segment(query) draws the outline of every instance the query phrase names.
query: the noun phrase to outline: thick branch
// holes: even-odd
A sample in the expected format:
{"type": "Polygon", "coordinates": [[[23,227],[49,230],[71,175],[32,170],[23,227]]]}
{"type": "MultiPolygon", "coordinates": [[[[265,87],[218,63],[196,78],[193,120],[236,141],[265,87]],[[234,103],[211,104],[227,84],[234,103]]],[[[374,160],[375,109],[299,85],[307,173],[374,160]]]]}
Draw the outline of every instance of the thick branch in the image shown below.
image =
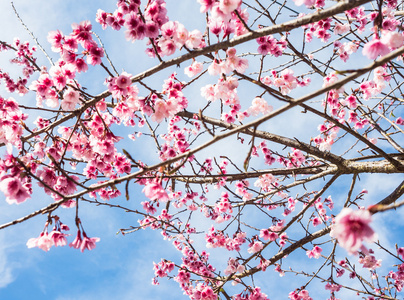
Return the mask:
{"type": "MultiPolygon", "coordinates": [[[[247,128],[241,131],[240,132],[270,141],[290,147],[298,149],[315,156],[321,158],[334,164],[341,164],[344,160],[344,159],[330,152],[322,151],[317,148],[303,142],[302,142],[282,136],[271,133],[264,131],[247,128]]],[[[240,128],[240,125],[233,124],[222,121],[211,117],[205,116],[200,115],[201,121],[212,125],[219,126],[223,128],[231,129],[235,129],[240,128]]],[[[194,113],[183,111],[176,114],[178,115],[192,120],[194,113]]]]}
{"type": "Polygon", "coordinates": [[[265,174],[270,174],[276,176],[300,175],[319,174],[328,170],[329,174],[335,174],[338,170],[344,174],[378,173],[383,174],[404,173],[404,172],[395,168],[392,164],[385,160],[373,162],[358,162],[347,160],[342,168],[330,165],[311,166],[294,168],[276,168],[264,170],[259,170],[248,172],[228,174],[177,175],[163,176],[165,178],[171,178],[189,183],[197,184],[210,183],[214,183],[220,181],[224,176],[226,181],[230,182],[250,178],[256,178],[265,174]]]}

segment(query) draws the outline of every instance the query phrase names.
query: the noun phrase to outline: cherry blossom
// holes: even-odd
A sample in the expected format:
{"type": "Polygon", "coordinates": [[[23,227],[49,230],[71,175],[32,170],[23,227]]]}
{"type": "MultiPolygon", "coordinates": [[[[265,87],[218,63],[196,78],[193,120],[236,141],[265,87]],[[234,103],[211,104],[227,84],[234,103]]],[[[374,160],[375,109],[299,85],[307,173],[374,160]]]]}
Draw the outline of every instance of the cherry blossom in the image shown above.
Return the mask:
{"type": "Polygon", "coordinates": [[[79,99],[80,95],[78,91],[71,88],[68,88],[63,95],[63,99],[61,103],[61,106],[63,110],[67,110],[69,111],[74,110],[75,106],[79,103],[79,99]]]}
{"type": "Polygon", "coordinates": [[[389,53],[389,49],[387,45],[380,40],[379,38],[375,37],[363,47],[362,53],[370,59],[375,60],[378,56],[382,55],[381,56],[385,55],[389,53]]]}
{"type": "Polygon", "coordinates": [[[6,201],[10,204],[19,204],[25,201],[31,197],[31,184],[24,179],[23,181],[17,177],[12,177],[2,176],[0,183],[0,189],[6,197],[6,201]]]}
{"type": "Polygon", "coordinates": [[[251,253],[255,253],[263,249],[263,244],[261,242],[257,241],[253,243],[252,244],[248,249],[248,252],[251,253]]]}
{"type": "Polygon", "coordinates": [[[81,232],[82,231],[78,230],[77,235],[73,242],[72,241],[69,245],[69,247],[72,247],[78,249],[80,248],[82,241],[82,237],[81,232]]]}
{"type": "Polygon", "coordinates": [[[377,260],[374,255],[365,255],[364,257],[360,257],[358,262],[362,264],[364,268],[368,268],[369,269],[374,270],[379,267],[381,267],[381,260],[377,260]]]}
{"type": "Polygon", "coordinates": [[[32,238],[28,240],[26,244],[28,248],[38,247],[39,248],[46,252],[50,250],[54,243],[50,237],[49,237],[47,232],[42,232],[38,238],[32,238]]]}
{"type": "Polygon", "coordinates": [[[191,77],[195,76],[202,71],[203,67],[202,64],[196,61],[194,61],[190,66],[184,69],[184,73],[188,76],[191,77]]]}
{"type": "Polygon", "coordinates": [[[83,236],[80,247],[80,251],[83,252],[87,249],[88,250],[93,250],[96,246],[96,244],[95,243],[100,241],[100,238],[96,237],[90,238],[89,239],[84,231],[83,232],[83,236]]]}
{"type": "Polygon", "coordinates": [[[294,0],[295,5],[300,6],[304,4],[307,7],[312,7],[315,3],[315,1],[311,0],[294,0]]]}
{"type": "Polygon", "coordinates": [[[145,187],[143,188],[143,192],[144,192],[146,197],[147,197],[151,200],[159,200],[165,202],[169,200],[169,197],[165,190],[162,188],[161,184],[155,181],[153,182],[146,183],[145,187]]]}
{"type": "Polygon", "coordinates": [[[307,256],[310,258],[314,258],[318,259],[321,255],[322,249],[318,246],[313,246],[315,247],[311,250],[306,251],[307,256]]]}
{"type": "Polygon", "coordinates": [[[253,116],[257,116],[260,113],[264,114],[264,115],[272,111],[274,109],[263,99],[258,97],[254,99],[253,98],[252,105],[248,110],[248,113],[253,116]]]}
{"type": "Polygon", "coordinates": [[[376,241],[377,235],[369,225],[372,220],[371,215],[369,211],[363,209],[354,211],[350,208],[344,208],[338,215],[335,219],[335,223],[332,228],[331,235],[337,239],[339,244],[344,248],[351,254],[356,252],[363,247],[362,242],[365,241],[371,242],[376,241]]]}

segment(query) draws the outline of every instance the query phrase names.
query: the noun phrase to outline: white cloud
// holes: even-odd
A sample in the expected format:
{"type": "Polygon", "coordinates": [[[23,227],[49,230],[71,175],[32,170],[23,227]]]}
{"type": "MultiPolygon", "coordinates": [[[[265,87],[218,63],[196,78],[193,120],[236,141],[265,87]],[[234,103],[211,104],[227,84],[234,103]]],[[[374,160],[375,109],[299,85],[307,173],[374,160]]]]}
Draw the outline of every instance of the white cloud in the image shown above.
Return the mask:
{"type": "Polygon", "coordinates": [[[5,245],[6,245],[6,241],[4,239],[4,234],[1,234],[0,237],[0,285],[0,289],[3,288],[7,287],[7,286],[16,279],[13,275],[12,270],[13,269],[8,258],[7,249],[5,245]]]}

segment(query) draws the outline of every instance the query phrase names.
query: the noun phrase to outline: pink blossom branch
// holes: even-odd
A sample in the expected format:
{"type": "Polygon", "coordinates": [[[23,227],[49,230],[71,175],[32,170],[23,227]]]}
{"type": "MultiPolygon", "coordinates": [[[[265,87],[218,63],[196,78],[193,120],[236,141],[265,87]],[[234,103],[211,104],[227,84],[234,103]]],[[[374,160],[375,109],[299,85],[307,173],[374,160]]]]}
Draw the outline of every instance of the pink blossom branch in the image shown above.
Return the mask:
{"type": "MultiPolygon", "coordinates": [[[[355,1],[342,1],[334,6],[303,17],[274,26],[267,27],[233,38],[228,41],[220,42],[204,48],[191,51],[191,52],[165,62],[161,62],[160,64],[134,76],[131,79],[132,82],[136,82],[142,79],[150,76],[160,71],[172,66],[178,65],[183,62],[221,49],[226,49],[266,35],[290,31],[304,25],[312,23],[345,11],[366,3],[371,0],[357,0],[355,1]]],[[[77,116],[78,116],[88,108],[94,105],[99,101],[111,95],[110,91],[105,91],[89,100],[82,106],[74,111],[55,121],[50,125],[38,130],[34,133],[21,138],[23,141],[27,141],[33,137],[45,132],[49,132],[53,128],[77,116]]],[[[400,54],[398,54],[388,59],[389,60],[400,54]]],[[[0,146],[4,146],[4,144],[0,144],[0,146]]]]}
{"type": "MultiPolygon", "coordinates": [[[[87,190],[84,190],[73,195],[67,196],[60,202],[63,203],[70,199],[74,199],[86,194],[91,191],[110,186],[135,178],[142,175],[151,170],[155,170],[162,166],[169,165],[179,160],[183,159],[200,151],[212,145],[221,140],[244,130],[248,130],[250,127],[254,127],[276,116],[277,116],[294,107],[304,103],[304,102],[329,91],[332,89],[337,89],[347,83],[367,72],[402,54],[404,51],[404,47],[402,47],[377,60],[369,66],[359,70],[344,78],[326,87],[324,87],[303,97],[294,100],[282,107],[258,119],[246,124],[236,127],[221,135],[217,135],[209,141],[187,152],[143,170],[115,179],[107,181],[103,183],[90,186],[87,190]]],[[[401,171],[403,168],[403,164],[376,147],[379,153],[389,161],[397,170],[401,171]]],[[[362,165],[358,166],[358,170],[365,170],[370,168],[367,166],[362,165]]],[[[14,224],[7,223],[0,227],[0,229],[7,227],[14,224]]],[[[55,123],[63,123],[62,118],[52,124],[52,128],[55,123]]],[[[77,109],[74,114],[81,114],[81,109],[77,109]]],[[[370,147],[373,149],[374,145],[370,142],[366,140],[370,147]]],[[[103,93],[96,97],[100,100],[103,98],[103,93]]],[[[343,166],[350,168],[349,163],[348,166],[343,166]]],[[[388,169],[388,166],[383,166],[388,169]]],[[[71,114],[65,117],[65,118],[70,116],[71,114]]],[[[35,135],[40,133],[36,132],[35,135]]],[[[103,92],[106,94],[109,92],[103,92]]],[[[87,102],[84,106],[87,106],[87,102]]]]}

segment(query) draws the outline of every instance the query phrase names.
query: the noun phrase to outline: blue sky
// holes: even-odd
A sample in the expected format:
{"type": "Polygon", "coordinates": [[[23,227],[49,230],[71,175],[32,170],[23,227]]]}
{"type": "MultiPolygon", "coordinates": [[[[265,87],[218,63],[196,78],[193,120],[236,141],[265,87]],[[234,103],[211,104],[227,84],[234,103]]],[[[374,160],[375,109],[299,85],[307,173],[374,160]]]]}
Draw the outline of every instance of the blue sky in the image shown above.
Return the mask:
{"type": "MultiPolygon", "coordinates": [[[[153,261],[157,262],[164,257],[178,260],[179,255],[169,242],[163,240],[159,232],[149,230],[137,232],[126,236],[116,234],[120,228],[125,228],[137,223],[138,216],[105,207],[96,207],[83,203],[80,208],[84,226],[89,236],[102,238],[94,251],[84,253],[67,247],[59,248],[53,247],[47,254],[39,249],[27,249],[26,242],[29,238],[38,236],[47,217],[39,216],[22,224],[0,231],[0,299],[54,299],[58,300],[105,299],[185,299],[176,282],[160,280],[160,286],[155,287],[151,284],[153,261]]],[[[118,70],[136,74],[154,65],[155,61],[148,58],[143,52],[143,42],[132,44],[125,41],[123,32],[103,31],[94,20],[98,7],[110,12],[115,9],[115,1],[107,0],[99,1],[59,0],[49,1],[45,3],[41,0],[16,0],[14,3],[21,17],[49,53],[55,58],[46,40],[47,33],[52,30],[59,29],[66,33],[70,32],[72,23],[88,19],[93,23],[94,29],[101,36],[114,63],[118,70]]],[[[22,205],[9,205],[0,197],[0,223],[4,223],[27,214],[48,204],[50,199],[37,189],[34,197],[22,205]]],[[[357,192],[366,187],[370,193],[365,203],[373,203],[385,196],[400,182],[400,176],[387,176],[376,179],[372,176],[364,176],[355,191],[357,192]]],[[[8,29],[1,32],[0,38],[10,42],[17,35],[23,40],[32,40],[16,18],[8,1],[1,1],[0,6],[0,27],[8,29]]],[[[198,28],[203,31],[203,17],[199,20],[187,18],[193,13],[199,12],[199,7],[195,0],[186,0],[178,6],[176,1],[168,1],[169,14],[174,10],[179,20],[191,29],[198,28]]],[[[282,131],[287,124],[291,131],[290,136],[311,136],[304,128],[319,122],[313,118],[307,117],[293,124],[289,119],[280,119],[267,125],[273,132],[282,131]]],[[[396,216],[404,217],[402,209],[395,214],[391,212],[375,217],[375,223],[382,238],[392,247],[394,239],[393,225],[385,221],[387,216],[392,219],[396,216]]],[[[93,71],[91,79],[83,82],[93,93],[104,92],[103,77],[98,71],[93,71]]],[[[267,285],[272,294],[268,292],[271,299],[285,299],[278,295],[278,281],[271,282],[266,272],[256,280],[263,285],[267,285]]],[[[332,192],[334,201],[343,201],[347,181],[338,181],[332,192]]],[[[69,225],[74,236],[74,211],[64,210],[62,221],[69,225]]],[[[231,144],[227,149],[224,142],[221,149],[242,160],[246,154],[239,155],[231,144]]],[[[135,188],[131,193],[137,201],[134,206],[146,199],[139,188],[135,188]]],[[[141,157],[148,153],[147,143],[145,147],[139,148],[136,153],[141,157]]],[[[225,258],[220,251],[212,250],[217,256],[214,260],[218,263],[225,258]]],[[[8,59],[0,53],[0,66],[6,65],[8,59]]],[[[301,115],[299,109],[291,111],[291,119],[301,115]]],[[[296,288],[289,286],[289,281],[280,281],[284,289],[296,288]]],[[[38,51],[40,64],[49,64],[38,51]]],[[[290,258],[292,262],[300,262],[300,256],[290,258]]],[[[36,101],[32,94],[26,101],[36,101]]],[[[0,84],[0,93],[5,92],[0,84]]],[[[396,227],[394,231],[399,231],[402,227],[396,227]]]]}

